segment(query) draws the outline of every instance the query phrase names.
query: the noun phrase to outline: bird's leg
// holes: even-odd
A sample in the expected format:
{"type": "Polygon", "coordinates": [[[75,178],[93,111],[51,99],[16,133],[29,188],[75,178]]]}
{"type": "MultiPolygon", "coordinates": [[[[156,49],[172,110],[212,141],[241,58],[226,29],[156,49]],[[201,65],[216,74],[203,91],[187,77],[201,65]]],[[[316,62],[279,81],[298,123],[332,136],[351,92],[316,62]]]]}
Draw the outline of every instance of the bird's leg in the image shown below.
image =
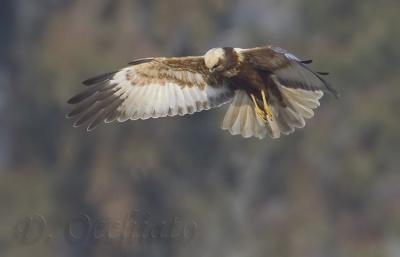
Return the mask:
{"type": "Polygon", "coordinates": [[[263,122],[267,122],[267,120],[266,113],[258,106],[255,96],[252,94],[250,94],[250,95],[255,106],[254,108],[255,108],[256,115],[260,118],[261,118],[263,122]]]}
{"type": "Polygon", "coordinates": [[[262,97],[264,106],[264,110],[267,115],[272,119],[273,118],[273,114],[271,110],[267,101],[267,99],[266,94],[264,90],[261,90],[262,97]]]}

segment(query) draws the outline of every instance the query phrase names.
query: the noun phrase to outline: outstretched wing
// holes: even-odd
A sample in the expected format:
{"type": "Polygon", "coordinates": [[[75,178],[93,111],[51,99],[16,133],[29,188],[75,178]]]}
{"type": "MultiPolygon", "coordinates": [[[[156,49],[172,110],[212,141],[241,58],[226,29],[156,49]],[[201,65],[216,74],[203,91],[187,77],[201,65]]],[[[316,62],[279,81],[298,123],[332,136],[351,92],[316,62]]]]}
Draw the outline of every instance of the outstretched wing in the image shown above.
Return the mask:
{"type": "Polygon", "coordinates": [[[180,58],[152,58],[137,60],[133,62],[127,67],[118,71],[101,75],[83,82],[88,88],[67,102],[76,106],[67,117],[76,118],[75,127],[88,123],[88,131],[92,130],[98,125],[104,121],[108,123],[115,121],[123,122],[127,120],[132,120],[191,114],[219,106],[231,100],[233,93],[223,79],[210,74],[204,63],[203,57],[184,57],[180,58]]]}
{"type": "Polygon", "coordinates": [[[261,47],[249,49],[243,49],[239,52],[245,55],[245,60],[259,69],[268,71],[276,75],[281,84],[288,87],[316,91],[329,91],[337,97],[340,96],[335,89],[320,76],[327,74],[315,72],[305,65],[306,64],[311,63],[311,61],[302,61],[298,58],[285,50],[278,47],[267,46],[265,47],[261,47]]]}

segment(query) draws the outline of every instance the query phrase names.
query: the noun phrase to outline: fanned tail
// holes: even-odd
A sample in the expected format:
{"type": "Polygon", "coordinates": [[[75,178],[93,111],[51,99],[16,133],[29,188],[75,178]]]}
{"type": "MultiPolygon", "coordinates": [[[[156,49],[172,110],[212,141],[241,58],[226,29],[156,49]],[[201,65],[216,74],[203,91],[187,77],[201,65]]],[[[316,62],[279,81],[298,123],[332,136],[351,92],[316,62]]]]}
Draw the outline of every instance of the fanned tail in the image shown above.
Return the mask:
{"type": "Polygon", "coordinates": [[[305,125],[305,120],[314,116],[313,110],[320,105],[319,100],[323,95],[323,91],[312,91],[301,89],[288,88],[280,84],[278,86],[286,105],[285,107],[277,100],[272,101],[270,107],[273,114],[272,118],[268,117],[266,122],[256,115],[253,102],[245,91],[236,91],[232,102],[229,107],[222,124],[222,129],[227,130],[233,135],[240,135],[246,138],[254,137],[262,139],[267,135],[273,138],[279,138],[282,134],[287,135],[293,133],[296,128],[303,128],[305,125]]]}
{"type": "Polygon", "coordinates": [[[240,91],[236,91],[232,102],[229,107],[222,124],[222,130],[228,130],[233,135],[240,135],[246,138],[255,137],[261,139],[265,137],[267,133],[267,130],[262,120],[255,114],[254,107],[250,98],[246,92],[238,90],[240,91]]]}
{"type": "Polygon", "coordinates": [[[277,100],[273,102],[274,115],[274,119],[279,127],[280,133],[286,135],[290,134],[294,132],[296,128],[302,128],[306,125],[305,119],[311,119],[314,115],[314,109],[320,106],[319,100],[323,96],[323,92],[318,90],[317,91],[313,91],[302,89],[298,89],[286,87],[279,83],[278,86],[284,100],[286,106],[282,106],[277,100]]]}

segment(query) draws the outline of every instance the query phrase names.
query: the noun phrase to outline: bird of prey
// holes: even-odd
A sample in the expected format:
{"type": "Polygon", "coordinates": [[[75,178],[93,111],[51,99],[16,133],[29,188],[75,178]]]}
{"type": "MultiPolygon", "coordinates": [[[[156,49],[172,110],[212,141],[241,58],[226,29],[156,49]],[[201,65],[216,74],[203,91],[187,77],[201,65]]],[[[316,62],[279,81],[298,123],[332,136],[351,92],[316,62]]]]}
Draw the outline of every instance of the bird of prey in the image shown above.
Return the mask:
{"type": "Polygon", "coordinates": [[[203,56],[139,59],[130,63],[128,67],[92,78],[83,82],[87,87],[84,91],[71,98],[68,103],[75,106],[67,117],[76,119],[74,126],[76,127],[87,124],[87,130],[91,131],[101,123],[164,117],[190,114],[218,107],[230,103],[221,128],[227,130],[233,135],[240,135],[246,138],[253,137],[263,139],[266,135],[275,138],[292,133],[295,129],[305,127],[305,120],[314,116],[313,110],[320,105],[319,100],[327,90],[337,96],[339,95],[322,76],[329,74],[311,70],[308,66],[312,60],[301,60],[292,54],[278,47],[265,46],[255,48],[245,49],[228,47],[211,49],[203,56]]]}

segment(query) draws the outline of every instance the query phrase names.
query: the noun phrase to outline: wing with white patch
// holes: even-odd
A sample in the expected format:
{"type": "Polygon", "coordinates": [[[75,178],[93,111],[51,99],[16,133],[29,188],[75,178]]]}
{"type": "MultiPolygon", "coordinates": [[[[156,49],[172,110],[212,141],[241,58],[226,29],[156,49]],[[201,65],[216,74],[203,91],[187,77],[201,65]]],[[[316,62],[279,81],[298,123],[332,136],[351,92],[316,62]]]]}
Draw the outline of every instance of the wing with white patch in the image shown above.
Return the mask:
{"type": "Polygon", "coordinates": [[[132,120],[191,114],[219,106],[230,101],[234,94],[222,78],[210,74],[205,66],[203,57],[183,57],[181,58],[153,58],[143,59],[132,62],[130,66],[115,72],[102,75],[83,82],[88,88],[68,101],[68,103],[75,105],[67,117],[76,118],[75,127],[88,123],[88,131],[92,130],[103,121],[109,123],[117,120],[121,122],[132,120]]]}
{"type": "Polygon", "coordinates": [[[324,73],[315,72],[305,65],[312,61],[302,61],[294,55],[279,47],[268,46],[266,47],[261,47],[249,49],[241,49],[240,52],[245,56],[245,60],[259,69],[268,71],[276,75],[280,83],[288,87],[314,91],[329,91],[337,97],[340,95],[337,92],[321,75],[327,75],[324,73]]]}

